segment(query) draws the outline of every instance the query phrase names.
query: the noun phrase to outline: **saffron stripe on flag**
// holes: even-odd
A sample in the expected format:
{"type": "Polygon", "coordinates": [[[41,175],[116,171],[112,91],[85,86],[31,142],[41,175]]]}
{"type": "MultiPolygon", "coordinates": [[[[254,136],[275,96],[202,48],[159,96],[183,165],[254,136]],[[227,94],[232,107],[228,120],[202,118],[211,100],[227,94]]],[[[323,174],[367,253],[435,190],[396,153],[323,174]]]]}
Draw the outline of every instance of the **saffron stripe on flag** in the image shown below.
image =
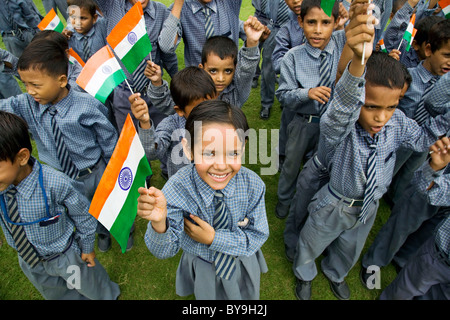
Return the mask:
{"type": "Polygon", "coordinates": [[[143,14],[142,4],[138,1],[125,15],[116,25],[111,31],[109,36],[106,38],[108,43],[110,44],[113,49],[121,42],[123,38],[127,37],[128,33],[133,30],[136,25],[136,21],[140,21],[143,14]]]}
{"type": "Polygon", "coordinates": [[[52,8],[47,14],[41,21],[38,25],[38,28],[41,30],[45,30],[45,29],[55,17],[56,15],[56,13],[54,9],[52,8]]]}

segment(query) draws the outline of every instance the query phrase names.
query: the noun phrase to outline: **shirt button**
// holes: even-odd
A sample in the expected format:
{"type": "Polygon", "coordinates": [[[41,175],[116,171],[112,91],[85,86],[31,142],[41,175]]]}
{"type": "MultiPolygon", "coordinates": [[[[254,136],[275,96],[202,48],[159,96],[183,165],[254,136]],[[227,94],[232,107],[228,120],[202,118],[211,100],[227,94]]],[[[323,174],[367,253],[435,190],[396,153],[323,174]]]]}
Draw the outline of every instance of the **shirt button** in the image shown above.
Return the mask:
{"type": "Polygon", "coordinates": [[[359,82],[358,87],[360,88],[364,86],[364,82],[359,82]]]}

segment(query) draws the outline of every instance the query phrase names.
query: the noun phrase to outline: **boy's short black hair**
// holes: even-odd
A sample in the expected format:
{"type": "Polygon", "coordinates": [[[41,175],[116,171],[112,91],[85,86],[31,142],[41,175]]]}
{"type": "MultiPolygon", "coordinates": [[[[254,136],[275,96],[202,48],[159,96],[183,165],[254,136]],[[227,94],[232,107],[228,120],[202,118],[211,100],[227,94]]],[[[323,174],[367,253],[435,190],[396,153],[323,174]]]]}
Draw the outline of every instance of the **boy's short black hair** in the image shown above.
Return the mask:
{"type": "Polygon", "coordinates": [[[68,50],[69,48],[68,40],[67,39],[64,35],[59,32],[52,30],[43,30],[35,34],[32,40],[33,41],[41,39],[47,39],[52,40],[58,43],[64,50],[68,50]]]}
{"type": "Polygon", "coordinates": [[[230,57],[233,59],[235,66],[237,64],[238,48],[234,41],[228,37],[222,36],[214,36],[207,39],[202,49],[202,53],[201,62],[204,65],[207,61],[209,55],[214,54],[218,56],[223,60],[230,57]]]}
{"type": "Polygon", "coordinates": [[[447,44],[450,39],[450,21],[449,19],[445,19],[441,21],[434,24],[430,29],[428,33],[428,42],[430,45],[431,50],[433,53],[437,50],[441,49],[445,44],[447,44]]]}
{"type": "Polygon", "coordinates": [[[429,39],[429,33],[432,27],[437,23],[443,20],[445,20],[445,18],[437,16],[428,16],[419,20],[415,25],[415,27],[417,30],[416,34],[414,38],[415,42],[420,46],[424,43],[428,43],[429,39]]]}
{"type": "Polygon", "coordinates": [[[57,77],[61,75],[67,75],[68,71],[68,58],[66,52],[56,41],[48,39],[38,39],[31,42],[24,50],[18,61],[18,65],[17,67],[18,71],[35,69],[47,72],[49,75],[57,77]]]}
{"type": "Polygon", "coordinates": [[[216,88],[214,82],[209,74],[203,69],[195,66],[191,66],[183,69],[176,73],[173,77],[170,84],[170,90],[172,98],[176,105],[182,110],[193,101],[204,98],[205,99],[214,98],[217,94],[216,88]]]}
{"type": "Polygon", "coordinates": [[[403,89],[405,82],[405,74],[401,62],[398,61],[384,52],[373,52],[366,64],[366,72],[365,77],[366,81],[375,86],[380,86],[389,88],[394,89],[403,89]]]}
{"type": "MultiPolygon", "coordinates": [[[[304,0],[301,4],[301,11],[300,16],[302,21],[310,9],[317,7],[317,8],[321,9],[321,0],[304,0]]],[[[338,19],[339,15],[339,1],[335,1],[332,11],[332,12],[331,16],[334,17],[335,21],[338,19]]]]}
{"type": "Polygon", "coordinates": [[[247,138],[249,126],[244,112],[239,108],[225,101],[215,99],[213,100],[206,100],[201,103],[191,111],[186,121],[185,128],[188,134],[185,136],[188,140],[188,144],[194,151],[194,144],[196,135],[195,130],[195,122],[201,122],[202,126],[213,123],[231,124],[236,130],[240,140],[244,142],[247,138]]]}
{"type": "Polygon", "coordinates": [[[94,17],[96,13],[97,9],[96,3],[92,0],[67,0],[67,3],[68,7],[73,6],[78,6],[78,7],[86,9],[92,17],[94,17]]]}
{"type": "Polygon", "coordinates": [[[16,156],[21,149],[26,148],[32,153],[32,146],[28,130],[28,126],[26,122],[20,117],[14,114],[4,111],[0,111],[0,130],[2,133],[0,136],[0,161],[5,161],[9,160],[12,162],[14,161],[16,156]]]}

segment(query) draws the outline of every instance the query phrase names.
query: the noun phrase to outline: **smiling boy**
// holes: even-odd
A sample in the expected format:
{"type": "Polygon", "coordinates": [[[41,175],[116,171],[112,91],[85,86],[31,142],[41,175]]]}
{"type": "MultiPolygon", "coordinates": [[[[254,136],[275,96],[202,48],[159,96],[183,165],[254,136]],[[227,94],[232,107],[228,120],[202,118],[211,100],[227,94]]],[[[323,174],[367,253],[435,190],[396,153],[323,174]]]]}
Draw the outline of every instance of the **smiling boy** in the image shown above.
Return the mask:
{"type": "Polygon", "coordinates": [[[320,143],[324,148],[329,165],[330,181],[317,192],[308,208],[309,215],[300,234],[293,266],[294,273],[297,279],[296,292],[297,299],[306,300],[311,298],[311,282],[317,274],[315,259],[327,248],[328,255],[321,260],[321,269],[325,275],[335,296],[340,299],[350,299],[350,290],[346,283],[345,278],[358,259],[376,216],[378,201],[385,192],[391,180],[395,156],[394,152],[402,145],[418,151],[424,151],[437,140],[438,136],[447,132],[449,128],[450,112],[433,120],[430,124],[423,128],[396,109],[405,80],[400,63],[386,54],[381,53],[371,56],[374,31],[367,23],[373,17],[367,13],[368,4],[366,0],[355,0],[351,8],[355,13],[346,30],[347,42],[353,53],[353,57],[336,87],[334,96],[320,123],[320,143]],[[365,60],[361,59],[365,48],[365,60]]]}

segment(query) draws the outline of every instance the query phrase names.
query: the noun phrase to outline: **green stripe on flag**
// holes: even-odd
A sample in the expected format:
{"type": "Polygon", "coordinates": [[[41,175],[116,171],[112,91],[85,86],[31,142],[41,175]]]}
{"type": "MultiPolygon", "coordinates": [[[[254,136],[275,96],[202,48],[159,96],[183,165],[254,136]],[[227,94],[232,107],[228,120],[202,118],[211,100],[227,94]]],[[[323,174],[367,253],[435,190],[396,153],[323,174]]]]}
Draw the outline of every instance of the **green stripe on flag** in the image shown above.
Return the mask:
{"type": "Polygon", "coordinates": [[[62,33],[63,29],[64,31],[64,26],[62,22],[60,21],[56,27],[55,27],[54,31],[56,31],[60,33],[62,33]]]}
{"type": "Polygon", "coordinates": [[[138,188],[145,186],[146,177],[152,174],[150,165],[145,155],[140,161],[137,168],[134,179],[130,188],[126,199],[119,213],[110,230],[111,233],[119,244],[123,254],[126,250],[129,235],[137,213],[137,198],[139,197],[138,188]]]}
{"type": "Polygon", "coordinates": [[[321,7],[326,14],[330,17],[331,17],[332,12],[335,2],[335,0],[321,0],[321,7]]]}
{"type": "Polygon", "coordinates": [[[145,35],[139,39],[121,60],[124,65],[128,71],[131,75],[136,69],[145,57],[151,52],[152,48],[151,42],[148,36],[145,35]]]}
{"type": "Polygon", "coordinates": [[[119,69],[110,76],[107,78],[98,91],[95,95],[95,99],[96,98],[103,103],[105,103],[107,98],[116,86],[123,82],[126,78],[126,77],[122,69],[119,69]]]}

